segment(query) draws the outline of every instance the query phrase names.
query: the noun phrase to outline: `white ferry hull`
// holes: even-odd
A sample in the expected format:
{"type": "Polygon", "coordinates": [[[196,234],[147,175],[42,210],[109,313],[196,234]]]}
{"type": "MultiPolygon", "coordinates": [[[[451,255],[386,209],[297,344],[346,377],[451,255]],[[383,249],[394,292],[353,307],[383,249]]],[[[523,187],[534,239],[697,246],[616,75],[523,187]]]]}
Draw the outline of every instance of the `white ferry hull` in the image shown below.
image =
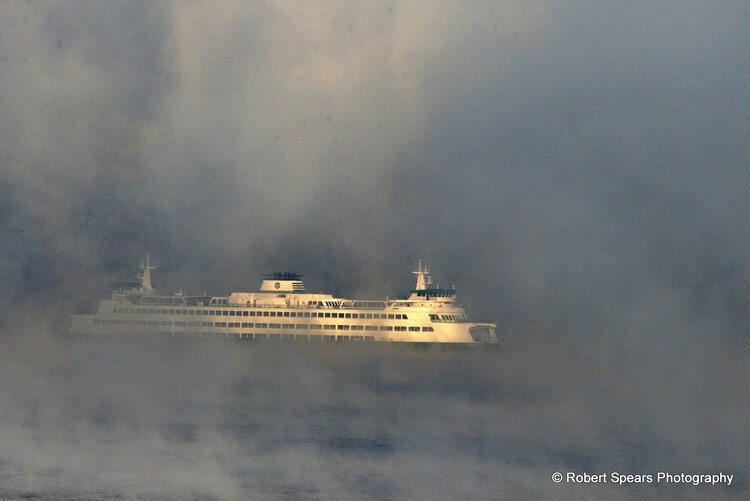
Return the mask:
{"type": "MultiPolygon", "coordinates": [[[[416,313],[403,314],[405,319],[389,321],[376,321],[364,318],[358,319],[298,318],[299,322],[289,322],[290,317],[260,317],[263,321],[246,321],[259,318],[242,314],[261,311],[240,307],[229,307],[217,308],[208,314],[172,313],[178,311],[200,312],[211,311],[206,308],[136,308],[105,300],[96,314],[73,315],[71,332],[75,334],[106,335],[155,335],[185,337],[219,337],[243,339],[275,339],[364,341],[418,343],[448,343],[471,344],[484,343],[493,344],[497,342],[495,325],[465,322],[429,322],[416,313]],[[129,313],[129,310],[138,310],[165,311],[168,313],[129,313]],[[229,312],[234,315],[226,315],[222,312],[229,312]]],[[[275,309],[274,313],[286,313],[275,309]]],[[[298,310],[293,313],[308,313],[298,310]]],[[[364,312],[353,312],[365,316],[364,312]]]]}

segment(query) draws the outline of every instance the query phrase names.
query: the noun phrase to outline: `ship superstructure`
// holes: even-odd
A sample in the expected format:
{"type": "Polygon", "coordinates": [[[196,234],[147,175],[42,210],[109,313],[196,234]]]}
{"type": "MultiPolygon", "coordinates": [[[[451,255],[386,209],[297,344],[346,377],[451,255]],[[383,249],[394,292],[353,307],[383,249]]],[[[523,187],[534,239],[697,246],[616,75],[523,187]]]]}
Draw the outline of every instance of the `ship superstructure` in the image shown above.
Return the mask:
{"type": "Polygon", "coordinates": [[[310,293],[305,290],[301,273],[280,272],[264,275],[259,292],[233,292],[227,296],[195,296],[182,294],[160,295],[151,283],[151,272],[154,268],[148,255],[142,263],[138,282],[115,282],[111,297],[101,302],[96,313],[73,315],[71,332],[82,334],[124,334],[210,337],[228,337],[242,339],[267,339],[367,341],[426,343],[497,344],[496,324],[469,322],[465,311],[456,301],[455,289],[433,288],[429,270],[419,261],[415,271],[416,287],[404,298],[377,300],[357,300],[334,297],[330,294],[310,293]]]}

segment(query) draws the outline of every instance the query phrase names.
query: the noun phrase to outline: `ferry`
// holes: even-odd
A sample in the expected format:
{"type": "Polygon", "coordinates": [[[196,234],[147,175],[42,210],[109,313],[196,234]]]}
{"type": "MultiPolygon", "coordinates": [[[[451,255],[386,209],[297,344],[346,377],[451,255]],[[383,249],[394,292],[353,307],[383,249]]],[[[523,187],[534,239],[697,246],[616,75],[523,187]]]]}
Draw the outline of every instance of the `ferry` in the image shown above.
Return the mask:
{"type": "Polygon", "coordinates": [[[110,298],[102,301],[94,314],[73,314],[71,328],[73,334],[162,336],[183,337],[220,337],[244,340],[275,339],[315,341],[383,342],[406,343],[497,344],[496,324],[471,322],[463,307],[456,302],[455,288],[433,288],[429,269],[419,260],[413,273],[416,277],[415,287],[408,295],[394,299],[372,300],[346,299],[323,293],[310,293],[305,290],[301,273],[277,272],[264,275],[258,292],[233,292],[227,296],[197,296],[180,293],[161,296],[152,284],[152,272],[155,268],[147,253],[136,282],[114,282],[110,298]]]}

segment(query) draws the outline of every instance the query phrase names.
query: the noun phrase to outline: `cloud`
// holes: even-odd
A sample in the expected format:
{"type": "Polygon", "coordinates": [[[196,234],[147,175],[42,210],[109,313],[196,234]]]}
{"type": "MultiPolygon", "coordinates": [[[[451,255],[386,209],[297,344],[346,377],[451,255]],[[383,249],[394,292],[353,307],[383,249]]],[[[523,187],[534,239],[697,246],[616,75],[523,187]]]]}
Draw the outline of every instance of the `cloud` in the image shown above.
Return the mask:
{"type": "MultiPolygon", "coordinates": [[[[544,495],[549,468],[734,467],[741,463],[747,391],[737,382],[746,380],[749,284],[747,94],[746,7],[742,2],[593,5],[587,2],[397,2],[258,3],[229,2],[128,4],[5,2],[0,9],[0,324],[7,348],[2,373],[13,381],[3,407],[4,443],[17,452],[20,471],[34,471],[34,486],[44,485],[44,472],[58,467],[82,479],[103,456],[108,429],[96,436],[98,409],[122,412],[124,425],[138,429],[132,453],[112,460],[135,479],[168,452],[197,459],[159,475],[143,495],[160,495],[159,482],[194,485],[179,493],[207,494],[224,482],[219,498],[244,492],[243,475],[225,471],[234,458],[253,472],[261,465],[245,458],[209,411],[190,411],[210,421],[193,442],[171,442],[164,423],[180,423],[180,403],[161,401],[180,385],[130,381],[127,370],[113,376],[113,387],[94,378],[103,368],[48,336],[73,308],[94,300],[113,276],[129,275],[144,249],[157,258],[160,288],[215,293],[255,288],[260,272],[292,268],[305,273],[307,289],[361,297],[394,294],[409,288],[409,265],[418,253],[431,263],[441,284],[456,285],[472,317],[499,321],[506,351],[498,360],[415,354],[355,355],[352,362],[293,356],[257,372],[217,376],[225,385],[214,391],[197,381],[183,396],[200,399],[201,390],[218,406],[232,400],[232,387],[246,380],[272,388],[228,405],[240,411],[288,393],[279,410],[290,427],[308,410],[322,428],[278,450],[253,434],[250,448],[267,446],[272,476],[258,474],[269,493],[320,479],[310,497],[361,489],[365,492],[417,495],[434,483],[446,494],[491,492],[501,482],[507,492],[544,495]],[[367,433],[338,435],[327,428],[325,405],[352,410],[367,433]],[[345,444],[366,443],[386,454],[357,456],[353,464],[376,472],[375,479],[352,484],[358,468],[345,466],[345,444]],[[84,437],[73,447],[64,440],[67,425],[84,437]],[[453,433],[485,438],[467,449],[453,433]],[[263,374],[278,370],[295,385],[270,381],[263,374]],[[50,425],[27,431],[38,409],[50,425]],[[70,450],[84,450],[65,468],[57,464],[70,450]],[[471,474],[487,468],[502,471],[501,480],[471,474]],[[78,415],[65,402],[72,392],[83,404],[78,415]],[[280,473],[286,460],[299,465],[300,471],[280,473]],[[432,368],[435,358],[462,370],[432,368]],[[204,481],[189,478],[198,468],[209,472],[204,481]],[[394,419],[393,437],[378,433],[394,419]],[[410,491],[405,478],[426,478],[410,491]],[[202,456],[196,442],[216,453],[202,456]],[[55,370],[74,379],[58,381],[55,370]]],[[[187,365],[204,355],[156,350],[145,366],[155,380],[189,377],[179,365],[159,371],[160,362],[177,358],[187,365]]],[[[233,357],[221,346],[211,364],[233,357]]]]}

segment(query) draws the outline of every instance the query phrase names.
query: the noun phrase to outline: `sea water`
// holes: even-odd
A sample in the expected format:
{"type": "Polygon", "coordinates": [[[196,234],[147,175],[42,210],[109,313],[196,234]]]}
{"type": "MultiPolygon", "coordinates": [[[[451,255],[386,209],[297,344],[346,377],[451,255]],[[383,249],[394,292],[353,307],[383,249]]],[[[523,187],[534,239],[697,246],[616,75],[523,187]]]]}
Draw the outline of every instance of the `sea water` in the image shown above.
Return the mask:
{"type": "MultiPolygon", "coordinates": [[[[354,342],[263,342],[209,339],[49,338],[3,345],[0,398],[0,499],[507,499],[596,495],[626,499],[634,495],[655,494],[654,486],[596,486],[595,490],[555,484],[549,477],[555,471],[595,472],[616,468],[635,474],[676,460],[675,443],[653,430],[629,438],[606,426],[616,417],[596,409],[608,405],[588,375],[574,389],[566,391],[566,371],[499,349],[451,349],[354,342]]],[[[706,490],[681,491],[679,495],[707,494],[706,490]]]]}

